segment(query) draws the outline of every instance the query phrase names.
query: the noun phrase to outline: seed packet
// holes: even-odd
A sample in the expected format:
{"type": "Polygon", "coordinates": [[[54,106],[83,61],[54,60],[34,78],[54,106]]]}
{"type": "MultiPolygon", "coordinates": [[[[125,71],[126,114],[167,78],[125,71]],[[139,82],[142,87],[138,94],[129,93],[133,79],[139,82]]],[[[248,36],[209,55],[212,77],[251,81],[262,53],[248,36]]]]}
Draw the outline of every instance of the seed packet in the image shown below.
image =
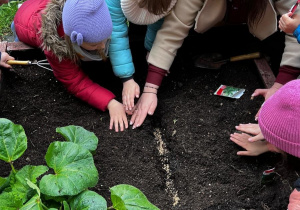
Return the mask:
{"type": "Polygon", "coordinates": [[[245,89],[238,88],[230,86],[224,85],[220,85],[220,87],[215,91],[214,95],[216,95],[232,98],[239,99],[244,93],[245,89]]]}

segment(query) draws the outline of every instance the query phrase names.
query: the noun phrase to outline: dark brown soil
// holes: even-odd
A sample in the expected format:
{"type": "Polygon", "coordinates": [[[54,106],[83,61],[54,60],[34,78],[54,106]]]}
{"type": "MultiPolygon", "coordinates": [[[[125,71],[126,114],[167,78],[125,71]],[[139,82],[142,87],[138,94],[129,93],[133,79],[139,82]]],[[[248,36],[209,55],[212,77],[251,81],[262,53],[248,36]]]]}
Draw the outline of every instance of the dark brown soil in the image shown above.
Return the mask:
{"type": "MultiPolygon", "coordinates": [[[[203,35],[197,35],[192,32],[178,53],[171,70],[171,74],[165,78],[158,96],[160,102],[153,117],[148,116],[141,128],[117,133],[108,129],[109,125],[109,115],[93,108],[69,94],[55,78],[51,72],[35,66],[17,67],[9,71],[5,69],[0,102],[0,117],[7,118],[24,127],[28,138],[28,148],[22,157],[15,162],[15,167],[20,168],[27,164],[37,165],[45,164],[44,156],[50,143],[56,140],[64,140],[61,136],[55,132],[55,128],[70,125],[77,125],[95,133],[99,139],[99,145],[94,157],[96,166],[99,172],[99,181],[94,190],[105,197],[109,201],[109,187],[119,184],[130,184],[142,190],[150,201],[158,207],[165,210],[208,209],[286,209],[293,182],[298,176],[295,168],[282,167],[272,184],[264,185],[260,184],[263,171],[278,165],[281,160],[280,155],[270,153],[255,157],[240,157],[235,154],[240,148],[229,140],[229,135],[235,131],[234,127],[240,123],[254,123],[254,117],[264,98],[250,99],[252,92],[257,88],[264,88],[252,60],[228,63],[218,70],[193,68],[193,58],[200,53],[218,52],[228,56],[251,52],[258,50],[268,52],[272,59],[270,62],[275,70],[279,63],[276,52],[269,48],[265,50],[264,43],[259,42],[247,32],[247,27],[242,27],[216,28],[203,35]],[[241,99],[232,99],[216,96],[212,93],[223,84],[247,89],[241,99]]],[[[145,58],[146,53],[143,47],[143,39],[144,27],[133,27],[130,32],[132,50],[136,68],[135,78],[142,87],[145,80],[147,65],[145,58]]],[[[122,84],[113,74],[109,62],[104,64],[92,63],[84,66],[93,79],[114,92],[120,101],[122,84]],[[97,70],[92,69],[97,65],[97,70]]],[[[42,54],[27,51],[13,54],[17,59],[42,59],[42,54]]],[[[0,166],[0,177],[9,175],[10,166],[2,162],[0,166]]]]}

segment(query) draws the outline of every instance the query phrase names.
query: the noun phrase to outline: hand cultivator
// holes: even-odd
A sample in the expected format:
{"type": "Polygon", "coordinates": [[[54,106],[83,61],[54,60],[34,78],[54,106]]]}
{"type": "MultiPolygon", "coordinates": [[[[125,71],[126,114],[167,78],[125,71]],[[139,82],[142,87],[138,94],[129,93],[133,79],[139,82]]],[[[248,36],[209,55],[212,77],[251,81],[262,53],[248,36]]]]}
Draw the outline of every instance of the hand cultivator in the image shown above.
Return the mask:
{"type": "Polygon", "coordinates": [[[36,65],[42,68],[46,69],[50,71],[54,71],[50,68],[49,68],[45,66],[50,66],[50,65],[47,61],[47,59],[43,60],[37,61],[28,61],[30,60],[26,61],[16,60],[11,60],[7,61],[7,64],[12,65],[36,65]]]}

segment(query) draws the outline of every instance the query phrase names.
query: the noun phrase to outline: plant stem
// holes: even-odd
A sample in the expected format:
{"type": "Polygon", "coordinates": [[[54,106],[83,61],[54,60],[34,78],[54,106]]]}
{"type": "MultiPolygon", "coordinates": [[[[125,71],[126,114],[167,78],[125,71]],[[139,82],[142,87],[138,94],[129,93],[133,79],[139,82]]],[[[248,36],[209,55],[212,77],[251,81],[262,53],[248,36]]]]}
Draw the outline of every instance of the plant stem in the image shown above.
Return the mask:
{"type": "Polygon", "coordinates": [[[48,210],[48,207],[47,207],[41,202],[42,207],[47,210],[48,210]]]}
{"type": "Polygon", "coordinates": [[[114,209],[112,205],[111,207],[106,208],[108,209],[114,209]]]}
{"type": "Polygon", "coordinates": [[[13,173],[16,173],[16,171],[14,167],[12,162],[9,162],[10,165],[12,169],[13,173]]]}

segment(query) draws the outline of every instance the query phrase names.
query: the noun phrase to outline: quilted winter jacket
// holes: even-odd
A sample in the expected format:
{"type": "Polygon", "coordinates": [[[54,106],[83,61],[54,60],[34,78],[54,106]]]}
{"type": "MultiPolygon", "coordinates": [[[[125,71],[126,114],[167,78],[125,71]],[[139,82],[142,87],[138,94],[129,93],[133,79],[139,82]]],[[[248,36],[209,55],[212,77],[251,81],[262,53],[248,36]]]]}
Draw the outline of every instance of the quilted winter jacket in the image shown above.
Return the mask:
{"type": "Polygon", "coordinates": [[[113,93],[94,82],[86,75],[78,65],[73,62],[75,54],[69,51],[63,38],[64,34],[61,20],[62,16],[62,9],[66,0],[27,0],[22,5],[17,12],[14,19],[15,29],[19,40],[29,45],[43,49],[47,59],[53,70],[55,76],[67,89],[70,92],[82,100],[85,101],[94,107],[103,111],[107,109],[108,103],[115,97],[113,93]],[[42,12],[46,18],[42,20],[42,12]]]}
{"type": "MultiPolygon", "coordinates": [[[[178,50],[181,46],[190,29],[194,26],[196,32],[203,33],[213,27],[218,23],[222,21],[226,12],[227,5],[226,0],[178,0],[177,3],[171,12],[166,18],[161,28],[158,32],[154,43],[148,58],[148,62],[157,67],[167,70],[169,70],[178,50]]],[[[277,15],[281,15],[287,13],[291,7],[295,2],[295,0],[269,0],[269,2],[265,13],[263,17],[257,25],[248,29],[253,35],[262,40],[274,33],[277,29],[277,15]]],[[[285,47],[280,66],[285,65],[300,68],[300,46],[295,38],[289,35],[285,35],[285,47]]],[[[300,14],[299,9],[295,12],[300,14]]]]}
{"type": "MultiPolygon", "coordinates": [[[[113,25],[113,29],[111,37],[111,41],[109,49],[109,55],[115,75],[121,78],[127,78],[132,76],[135,71],[129,44],[128,33],[127,19],[122,10],[121,5],[121,0],[105,0],[110,12],[113,25]]],[[[162,25],[163,19],[155,23],[148,25],[145,40],[145,48],[150,51],[155,38],[157,32],[162,25]]]]}

